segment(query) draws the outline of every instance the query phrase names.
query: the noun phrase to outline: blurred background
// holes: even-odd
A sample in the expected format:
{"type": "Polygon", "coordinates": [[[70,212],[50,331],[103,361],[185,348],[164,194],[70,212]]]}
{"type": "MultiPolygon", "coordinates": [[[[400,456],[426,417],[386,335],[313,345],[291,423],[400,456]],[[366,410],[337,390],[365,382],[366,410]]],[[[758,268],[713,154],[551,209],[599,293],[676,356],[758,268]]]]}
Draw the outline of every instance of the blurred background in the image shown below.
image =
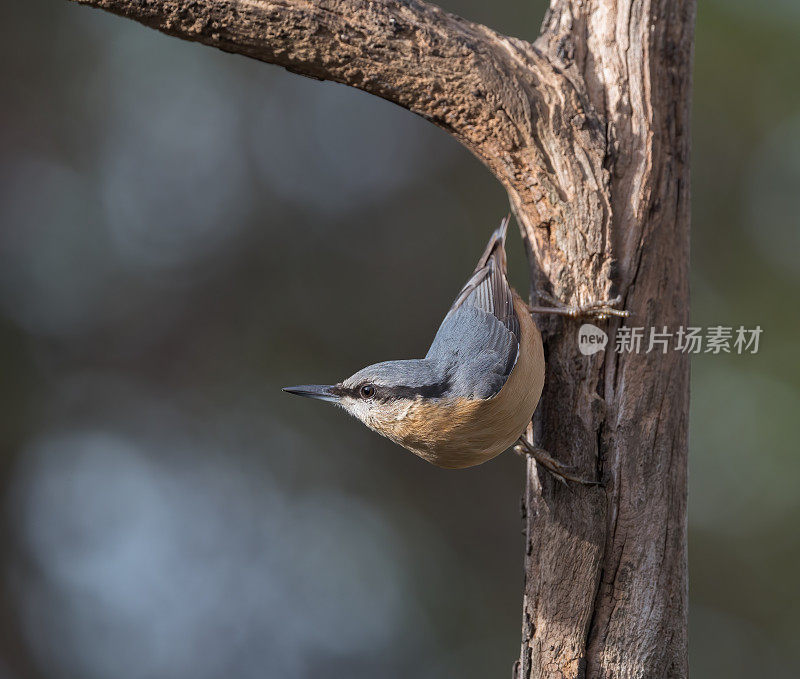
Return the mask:
{"type": "MultiPolygon", "coordinates": [[[[369,362],[424,354],[433,332],[508,203],[503,191],[477,161],[435,127],[378,98],[157,34],[134,23],[58,0],[7,0],[0,32],[3,93],[0,170],[0,679],[58,679],[382,677],[482,679],[509,676],[521,633],[522,544],[519,508],[524,464],[511,453],[459,474],[437,470],[328,407],[281,394],[284,384],[338,381],[369,362]]],[[[700,0],[694,82],[692,324],[764,328],[758,355],[696,356],[693,362],[690,481],[691,664],[694,677],[797,676],[799,500],[800,318],[800,89],[796,87],[800,6],[795,1],[700,0]]],[[[522,38],[534,39],[545,8],[541,2],[446,0],[444,7],[522,38]]],[[[511,238],[512,277],[520,290],[528,287],[520,237],[511,238]]]]}

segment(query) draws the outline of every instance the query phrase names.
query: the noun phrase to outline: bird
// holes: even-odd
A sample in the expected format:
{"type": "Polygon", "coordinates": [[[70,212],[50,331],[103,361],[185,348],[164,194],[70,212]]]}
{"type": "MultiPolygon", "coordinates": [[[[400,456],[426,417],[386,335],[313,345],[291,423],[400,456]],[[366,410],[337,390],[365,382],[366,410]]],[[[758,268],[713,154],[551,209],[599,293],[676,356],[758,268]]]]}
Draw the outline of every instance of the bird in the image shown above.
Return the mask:
{"type": "Polygon", "coordinates": [[[382,361],[364,368],[337,384],[284,387],[287,393],[337,404],[371,429],[436,466],[447,469],[462,469],[482,464],[513,446],[517,452],[529,455],[564,484],[567,480],[591,485],[598,482],[577,476],[545,451],[530,444],[524,436],[542,394],[545,377],[545,364],[542,337],[530,313],[554,313],[571,317],[589,314],[600,318],[627,313],[613,308],[618,299],[571,308],[550,297],[555,307],[530,307],[508,283],[505,243],[510,216],[506,216],[492,234],[474,270],[446,314],[424,359],[382,361]]]}

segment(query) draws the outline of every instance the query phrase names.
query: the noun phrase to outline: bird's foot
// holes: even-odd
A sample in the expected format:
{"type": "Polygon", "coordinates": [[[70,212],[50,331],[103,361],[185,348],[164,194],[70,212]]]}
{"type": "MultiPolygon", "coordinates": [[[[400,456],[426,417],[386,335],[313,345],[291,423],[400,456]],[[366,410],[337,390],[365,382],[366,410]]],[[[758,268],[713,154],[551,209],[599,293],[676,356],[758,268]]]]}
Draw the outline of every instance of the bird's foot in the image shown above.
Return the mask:
{"type": "Polygon", "coordinates": [[[568,306],[556,298],[545,292],[539,292],[538,297],[552,304],[552,307],[534,306],[529,307],[530,313],[553,314],[574,318],[593,318],[597,320],[602,320],[613,316],[617,317],[626,318],[630,316],[630,311],[614,308],[622,302],[621,295],[609,300],[596,301],[574,306],[568,306]]]}
{"type": "Polygon", "coordinates": [[[592,486],[603,485],[600,481],[581,478],[572,474],[571,468],[562,464],[551,456],[545,450],[532,446],[524,437],[520,437],[517,444],[514,447],[514,451],[519,454],[533,457],[535,461],[553,475],[555,479],[564,485],[569,488],[567,481],[571,481],[579,484],[592,486]]]}

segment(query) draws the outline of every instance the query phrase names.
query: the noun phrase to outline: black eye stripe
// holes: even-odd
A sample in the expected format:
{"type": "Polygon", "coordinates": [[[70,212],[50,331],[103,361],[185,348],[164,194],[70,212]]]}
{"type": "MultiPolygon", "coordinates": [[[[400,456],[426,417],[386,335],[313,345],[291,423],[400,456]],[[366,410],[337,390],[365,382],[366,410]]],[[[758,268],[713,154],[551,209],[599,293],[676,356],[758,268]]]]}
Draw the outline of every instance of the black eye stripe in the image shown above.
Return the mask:
{"type": "Polygon", "coordinates": [[[435,384],[408,387],[410,386],[392,386],[381,388],[381,395],[387,398],[409,399],[413,400],[417,398],[439,398],[445,395],[448,391],[450,387],[449,379],[435,384]]]}
{"type": "Polygon", "coordinates": [[[338,396],[348,396],[355,399],[369,399],[375,401],[386,402],[391,400],[402,399],[414,400],[418,398],[440,398],[446,395],[452,386],[448,378],[440,382],[424,385],[413,386],[393,385],[380,385],[369,382],[350,387],[338,385],[331,390],[338,396]],[[364,387],[371,387],[373,391],[369,396],[363,393],[364,387]]]}

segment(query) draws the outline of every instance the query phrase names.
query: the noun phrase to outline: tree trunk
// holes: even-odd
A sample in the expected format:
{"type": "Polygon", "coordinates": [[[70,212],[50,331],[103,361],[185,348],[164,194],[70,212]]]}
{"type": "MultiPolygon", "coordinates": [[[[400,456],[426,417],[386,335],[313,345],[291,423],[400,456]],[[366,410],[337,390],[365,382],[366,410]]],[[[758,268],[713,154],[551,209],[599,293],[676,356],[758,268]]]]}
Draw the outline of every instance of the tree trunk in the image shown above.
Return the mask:
{"type": "MultiPolygon", "coordinates": [[[[570,304],[621,295],[636,327],[676,330],[688,320],[689,193],[689,108],[695,0],[553,0],[535,44],[500,34],[417,0],[259,0],[77,0],[133,19],[167,33],[279,65],[306,76],[348,84],[397,103],[445,129],[479,157],[506,188],[527,245],[534,293],[544,289],[570,304]]],[[[526,548],[522,651],[514,677],[681,677],[687,674],[686,474],[689,367],[684,353],[617,353],[612,345],[588,358],[578,353],[575,322],[538,319],[546,337],[546,389],[534,423],[537,443],[586,476],[599,475],[605,486],[565,489],[529,461],[525,494],[526,548]]],[[[610,336],[620,323],[611,320],[607,326],[610,336]]]]}

